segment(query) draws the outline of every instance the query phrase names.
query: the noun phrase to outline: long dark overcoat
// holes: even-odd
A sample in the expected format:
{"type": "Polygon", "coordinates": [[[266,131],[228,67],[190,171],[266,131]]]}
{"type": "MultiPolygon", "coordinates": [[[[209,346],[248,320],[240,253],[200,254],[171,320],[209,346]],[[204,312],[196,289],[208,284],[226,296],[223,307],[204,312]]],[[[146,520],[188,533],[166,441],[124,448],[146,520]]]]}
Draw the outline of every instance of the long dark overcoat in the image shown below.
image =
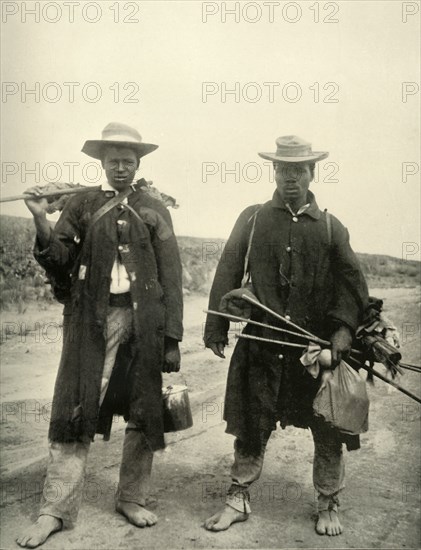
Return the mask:
{"type": "Polygon", "coordinates": [[[116,206],[92,225],[90,221],[94,213],[110,199],[108,192],[96,190],[73,196],[68,201],[51,235],[49,247],[41,251],[37,242],[35,246],[35,258],[45,269],[58,296],[64,302],[64,338],[62,355],[55,387],[49,434],[50,440],[64,442],[93,439],[96,432],[109,436],[112,414],[122,414],[144,432],[153,450],[164,447],[161,367],[163,362],[164,336],[182,340],[182,304],[181,263],[169,213],[163,204],[150,196],[137,184],[134,191],[128,198],[128,203],[137,213],[141,219],[126,207],[116,206]],[[129,274],[134,322],[134,335],[128,345],[121,345],[104,404],[99,408],[101,382],[105,353],[104,332],[109,301],[111,273],[117,253],[129,274]]]}
{"type": "MultiPolygon", "coordinates": [[[[222,295],[241,286],[244,269],[244,262],[253,222],[253,214],[257,211],[254,235],[252,241],[249,266],[254,292],[260,302],[283,316],[289,316],[294,323],[323,338],[329,338],[334,330],[343,324],[355,332],[368,301],[368,290],[356,257],[350,246],[348,232],[336,217],[331,216],[331,233],[328,229],[325,212],[320,211],[311,192],[308,196],[309,208],[300,216],[292,216],[276,190],[272,199],[263,205],[250,206],[241,213],[226,244],[217,269],[210,296],[209,309],[218,310],[222,295]]],[[[270,345],[241,338],[237,343],[230,363],[225,400],[224,417],[227,422],[227,432],[240,438],[252,447],[259,448],[261,432],[274,430],[278,419],[283,427],[290,424],[300,427],[308,427],[313,419],[312,403],[320,384],[320,379],[313,379],[299,361],[301,352],[285,346],[270,345]]],[[[215,342],[228,342],[229,323],[224,318],[208,315],[205,330],[205,345],[215,342]]],[[[248,324],[243,331],[249,334],[301,343],[305,341],[248,324]]],[[[283,326],[274,317],[255,307],[250,318],[277,326],[283,326]]]]}

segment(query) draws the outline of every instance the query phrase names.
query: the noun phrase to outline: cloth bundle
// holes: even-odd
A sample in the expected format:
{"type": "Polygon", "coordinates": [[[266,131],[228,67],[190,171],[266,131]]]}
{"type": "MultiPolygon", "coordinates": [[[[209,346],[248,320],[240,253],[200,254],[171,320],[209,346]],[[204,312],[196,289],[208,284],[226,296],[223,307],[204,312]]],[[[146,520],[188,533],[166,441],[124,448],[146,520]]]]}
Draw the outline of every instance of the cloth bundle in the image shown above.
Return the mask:
{"type": "MultiPolygon", "coordinates": [[[[346,434],[355,435],[366,432],[368,428],[369,401],[365,382],[355,370],[345,361],[341,361],[335,370],[324,370],[321,375],[322,384],[313,402],[313,409],[315,414],[322,417],[330,424],[346,434]]],[[[319,376],[321,366],[327,366],[324,359],[319,363],[319,359],[326,350],[321,350],[320,346],[311,343],[301,358],[301,362],[307,369],[310,374],[315,378],[319,376]]]]}
{"type": "Polygon", "coordinates": [[[366,383],[354,369],[343,360],[334,371],[326,371],[322,376],[323,382],[313,402],[313,409],[315,414],[323,417],[326,421],[345,433],[355,435],[368,431],[368,423],[369,401],[366,388],[366,383]]]}

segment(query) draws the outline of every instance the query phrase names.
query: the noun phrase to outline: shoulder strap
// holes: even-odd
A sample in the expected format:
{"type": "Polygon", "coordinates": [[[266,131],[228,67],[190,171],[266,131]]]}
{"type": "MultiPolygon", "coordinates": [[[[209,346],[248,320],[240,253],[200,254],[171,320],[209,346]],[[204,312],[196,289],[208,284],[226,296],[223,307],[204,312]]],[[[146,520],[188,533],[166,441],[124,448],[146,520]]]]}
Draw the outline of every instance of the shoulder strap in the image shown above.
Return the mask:
{"type": "Polygon", "coordinates": [[[248,220],[248,222],[253,219],[251,231],[249,236],[248,245],[245,258],[244,265],[244,271],[242,285],[243,286],[248,282],[250,278],[249,273],[249,260],[251,249],[252,242],[254,234],[257,216],[258,213],[261,208],[260,204],[254,213],[248,220]]]}
{"type": "Polygon", "coordinates": [[[327,229],[328,243],[329,247],[331,246],[332,242],[332,222],[330,213],[325,208],[326,221],[327,229]]]}
{"type": "Polygon", "coordinates": [[[104,215],[114,207],[120,203],[134,191],[130,185],[126,190],[116,195],[95,212],[91,219],[90,224],[90,228],[104,215]]]}

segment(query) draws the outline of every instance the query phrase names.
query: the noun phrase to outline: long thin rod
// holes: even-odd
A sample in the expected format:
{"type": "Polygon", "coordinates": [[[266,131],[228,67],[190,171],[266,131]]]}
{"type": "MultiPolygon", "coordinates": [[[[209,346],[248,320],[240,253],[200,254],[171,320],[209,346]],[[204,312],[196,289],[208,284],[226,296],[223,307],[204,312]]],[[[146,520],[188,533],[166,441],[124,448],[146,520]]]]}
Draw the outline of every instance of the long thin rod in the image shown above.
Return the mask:
{"type": "Polygon", "coordinates": [[[418,365],[411,365],[411,363],[403,363],[400,361],[399,360],[399,365],[404,368],[409,368],[421,371],[421,367],[418,365]]]}
{"type": "Polygon", "coordinates": [[[398,363],[397,367],[398,366],[406,370],[412,371],[421,374],[421,370],[412,366],[404,364],[398,363]]]}
{"type": "Polygon", "coordinates": [[[303,344],[296,344],[288,342],[283,341],[264,338],[251,335],[243,334],[237,334],[236,333],[235,338],[241,338],[260,341],[268,343],[273,343],[277,344],[282,345],[299,348],[303,349],[307,348],[307,346],[303,344]]]}
{"type": "MultiPolygon", "coordinates": [[[[360,363],[354,358],[350,357],[346,360],[351,360],[355,364],[387,383],[414,400],[419,403],[421,403],[421,399],[416,396],[404,388],[403,388],[396,383],[388,379],[370,367],[360,363]]],[[[307,346],[299,344],[294,344],[287,342],[282,342],[282,341],[263,338],[250,335],[241,334],[239,335],[235,335],[236,338],[242,338],[260,341],[268,343],[272,343],[294,347],[301,348],[306,348],[307,346]]]]}
{"type": "Polygon", "coordinates": [[[331,343],[316,336],[311,337],[300,333],[287,330],[280,327],[275,327],[268,324],[248,319],[241,318],[242,317],[215,311],[211,310],[204,310],[204,312],[213,315],[220,316],[226,318],[230,320],[237,321],[244,323],[251,324],[276,331],[281,332],[292,335],[322,344],[330,347],[330,344],[331,343]]]}
{"type": "Polygon", "coordinates": [[[265,311],[269,313],[278,319],[293,327],[308,336],[315,337],[315,335],[307,331],[301,327],[277,313],[268,307],[262,304],[258,301],[250,297],[246,294],[243,294],[241,297],[250,303],[259,307],[265,311]]]}
{"type": "MultiPolygon", "coordinates": [[[[257,301],[243,293],[242,298],[267,312],[271,314],[275,317],[289,325],[290,325],[299,330],[304,334],[313,338],[317,338],[315,335],[307,331],[298,325],[287,319],[266,306],[257,301]]],[[[350,351],[356,355],[363,355],[361,351],[353,349],[350,351]]],[[[330,342],[324,341],[325,345],[331,345],[330,342]]]]}
{"type": "Polygon", "coordinates": [[[403,393],[417,402],[421,404],[421,399],[404,388],[403,388],[393,381],[388,379],[384,376],[372,368],[362,364],[360,364],[354,359],[351,356],[349,359],[362,368],[393,387],[402,393],[403,393]]]}
{"type": "Polygon", "coordinates": [[[98,186],[75,187],[66,189],[61,189],[59,190],[42,192],[39,194],[26,193],[19,195],[4,197],[0,198],[0,202],[8,202],[33,198],[36,199],[72,194],[76,194],[89,191],[97,190],[101,188],[99,184],[98,186]]]}

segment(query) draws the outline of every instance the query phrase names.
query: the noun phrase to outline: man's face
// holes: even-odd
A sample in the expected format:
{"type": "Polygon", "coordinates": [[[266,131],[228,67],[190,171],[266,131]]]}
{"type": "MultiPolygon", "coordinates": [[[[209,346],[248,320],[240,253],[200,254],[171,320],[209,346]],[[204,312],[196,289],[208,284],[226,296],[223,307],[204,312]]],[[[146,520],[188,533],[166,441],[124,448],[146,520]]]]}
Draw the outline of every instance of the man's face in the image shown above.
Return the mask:
{"type": "Polygon", "coordinates": [[[102,164],[105,171],[108,183],[115,189],[119,191],[126,189],[132,182],[135,176],[136,171],[139,165],[139,161],[134,151],[128,148],[122,147],[107,147],[104,153],[102,164]]]}
{"type": "Polygon", "coordinates": [[[277,189],[283,200],[288,203],[305,203],[310,183],[313,178],[309,163],[276,162],[278,163],[274,163],[275,174],[275,178],[277,189]]]}

